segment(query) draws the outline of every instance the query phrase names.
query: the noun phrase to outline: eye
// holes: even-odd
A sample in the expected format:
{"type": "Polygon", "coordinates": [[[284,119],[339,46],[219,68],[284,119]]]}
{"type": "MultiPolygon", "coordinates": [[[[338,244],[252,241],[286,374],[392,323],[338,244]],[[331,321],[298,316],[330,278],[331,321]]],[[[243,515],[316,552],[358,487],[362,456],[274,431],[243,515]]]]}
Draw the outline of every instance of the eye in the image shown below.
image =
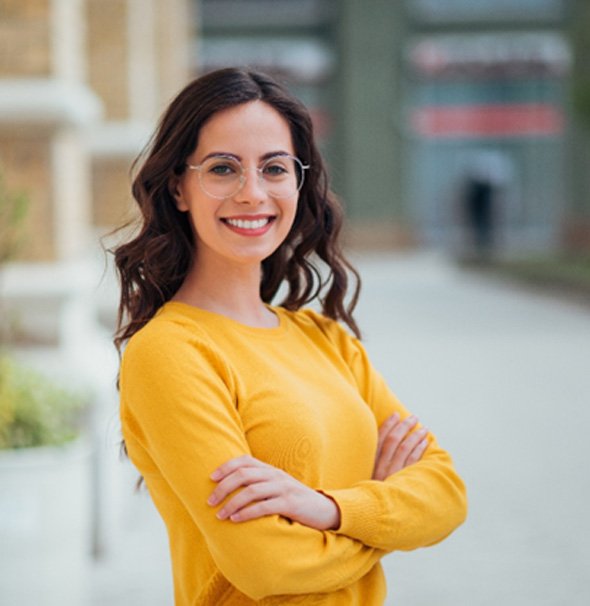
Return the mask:
{"type": "Polygon", "coordinates": [[[277,160],[272,160],[263,166],[262,170],[264,175],[270,177],[280,177],[288,174],[293,171],[291,171],[285,161],[277,160]]]}
{"type": "Polygon", "coordinates": [[[205,173],[215,177],[230,177],[240,173],[241,172],[241,168],[236,162],[226,158],[214,158],[204,164],[205,173]]]}

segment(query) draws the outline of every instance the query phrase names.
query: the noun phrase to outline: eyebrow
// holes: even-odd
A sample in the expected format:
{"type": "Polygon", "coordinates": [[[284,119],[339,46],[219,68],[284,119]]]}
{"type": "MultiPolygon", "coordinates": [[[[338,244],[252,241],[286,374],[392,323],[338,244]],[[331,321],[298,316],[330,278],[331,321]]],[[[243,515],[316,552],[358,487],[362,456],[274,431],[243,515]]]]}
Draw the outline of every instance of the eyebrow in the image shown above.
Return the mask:
{"type": "MultiPolygon", "coordinates": [[[[241,163],[243,158],[236,154],[230,152],[216,151],[217,152],[212,152],[206,155],[200,162],[201,163],[211,158],[221,157],[225,157],[234,159],[241,163]]],[[[265,161],[271,158],[283,156],[291,156],[292,154],[284,150],[274,150],[276,151],[271,151],[264,154],[260,157],[260,161],[265,161]]]]}

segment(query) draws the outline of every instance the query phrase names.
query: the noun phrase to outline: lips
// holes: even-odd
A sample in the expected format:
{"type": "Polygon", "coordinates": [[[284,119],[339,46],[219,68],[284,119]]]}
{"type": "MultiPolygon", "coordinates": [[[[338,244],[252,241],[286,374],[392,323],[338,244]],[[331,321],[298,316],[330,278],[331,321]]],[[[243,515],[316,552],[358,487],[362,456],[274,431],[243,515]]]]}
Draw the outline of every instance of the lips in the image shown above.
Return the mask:
{"type": "Polygon", "coordinates": [[[229,218],[226,218],[222,220],[229,225],[242,229],[249,229],[253,230],[260,229],[264,227],[270,223],[274,218],[272,217],[265,217],[261,218],[253,219],[229,218]]]}
{"type": "Polygon", "coordinates": [[[232,231],[239,234],[249,236],[259,236],[264,234],[269,230],[272,223],[276,220],[276,216],[270,215],[255,215],[249,216],[241,215],[243,216],[225,217],[220,220],[232,231]]]}

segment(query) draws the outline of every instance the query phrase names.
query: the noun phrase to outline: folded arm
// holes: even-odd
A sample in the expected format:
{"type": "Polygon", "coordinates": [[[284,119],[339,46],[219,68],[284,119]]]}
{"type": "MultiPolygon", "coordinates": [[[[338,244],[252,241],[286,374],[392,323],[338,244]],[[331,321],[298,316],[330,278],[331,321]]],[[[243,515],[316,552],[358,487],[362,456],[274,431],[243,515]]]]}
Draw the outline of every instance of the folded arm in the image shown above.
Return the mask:
{"type": "MultiPolygon", "coordinates": [[[[340,508],[341,524],[337,532],[356,539],[367,545],[386,551],[408,550],[435,544],[443,539],[465,520],[467,509],[465,486],[454,468],[450,455],[440,447],[432,433],[418,434],[422,427],[417,423],[414,428],[415,444],[426,448],[408,466],[401,466],[398,461],[370,479],[340,490],[326,490],[325,494],[333,498],[340,508]]],[[[373,367],[362,344],[351,336],[337,323],[317,316],[316,321],[345,359],[363,398],[371,408],[382,431],[394,414],[405,423],[414,423],[410,414],[391,391],[382,377],[373,367]]]]}

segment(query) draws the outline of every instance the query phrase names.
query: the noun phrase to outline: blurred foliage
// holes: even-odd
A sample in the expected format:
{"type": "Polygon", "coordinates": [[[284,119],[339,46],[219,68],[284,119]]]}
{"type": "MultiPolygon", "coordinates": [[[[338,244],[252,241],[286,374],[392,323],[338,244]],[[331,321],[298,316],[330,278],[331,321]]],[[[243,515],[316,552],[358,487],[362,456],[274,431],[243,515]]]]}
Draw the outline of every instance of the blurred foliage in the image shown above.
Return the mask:
{"type": "Polygon", "coordinates": [[[496,271],[503,275],[551,292],[567,296],[572,296],[582,301],[590,303],[590,254],[564,255],[557,256],[533,257],[515,260],[498,261],[492,265],[491,269],[496,271]]]}
{"type": "Polygon", "coordinates": [[[590,127],[590,2],[586,0],[574,0],[570,30],[574,59],[572,79],[572,98],[574,110],[584,124],[590,127]]]}
{"type": "Polygon", "coordinates": [[[0,358],[0,449],[9,449],[56,445],[62,445],[76,438],[82,429],[82,420],[88,397],[82,394],[66,390],[40,373],[20,365],[6,355],[0,358]]]}
{"type": "Polygon", "coordinates": [[[28,199],[26,195],[20,192],[14,192],[8,189],[2,172],[0,172],[0,265],[6,262],[15,256],[23,240],[23,233],[24,221],[28,207],[28,199]]]}
{"type": "MultiPolygon", "coordinates": [[[[0,271],[2,266],[16,255],[24,239],[24,222],[29,205],[27,196],[21,192],[14,192],[8,188],[1,170],[0,171],[0,271]]],[[[0,287],[0,343],[6,342],[10,331],[8,314],[3,304],[2,291],[0,287]]]]}
{"type": "Polygon", "coordinates": [[[590,288],[590,256],[582,255],[580,256],[563,256],[547,258],[536,258],[518,261],[514,261],[510,264],[514,270],[520,273],[524,276],[529,276],[532,278],[560,280],[564,282],[578,283],[590,288]]]}

